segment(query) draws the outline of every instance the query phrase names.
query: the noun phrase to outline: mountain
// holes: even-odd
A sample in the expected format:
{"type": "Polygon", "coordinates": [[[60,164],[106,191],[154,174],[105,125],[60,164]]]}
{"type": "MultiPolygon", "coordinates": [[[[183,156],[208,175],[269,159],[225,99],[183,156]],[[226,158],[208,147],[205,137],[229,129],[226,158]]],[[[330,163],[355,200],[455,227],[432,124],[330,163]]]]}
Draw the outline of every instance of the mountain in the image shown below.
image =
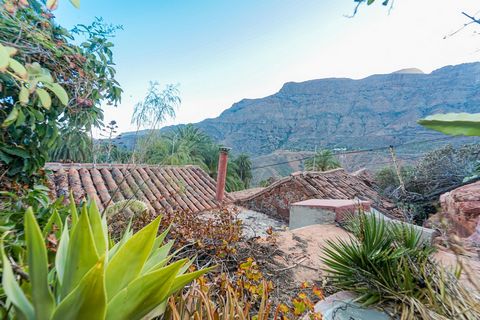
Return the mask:
{"type": "Polygon", "coordinates": [[[442,112],[480,112],[480,62],[441,68],[429,74],[414,72],[375,75],[359,80],[336,78],[314,80],[298,83],[286,83],[278,93],[261,99],[244,99],[223,112],[219,117],[202,121],[196,125],[202,129],[220,143],[230,146],[238,153],[243,152],[256,156],[268,154],[279,149],[311,150],[316,145],[320,147],[356,149],[361,148],[370,148],[419,140],[435,134],[417,125],[417,120],[431,114],[442,112]]]}
{"type": "MultiPolygon", "coordinates": [[[[255,157],[262,157],[264,163],[269,161],[267,156],[278,150],[298,151],[319,148],[353,150],[411,143],[441,136],[418,125],[417,120],[431,114],[450,112],[480,112],[480,62],[443,67],[427,75],[415,68],[405,69],[389,74],[380,74],[357,80],[345,78],[328,78],[297,83],[291,82],[284,84],[280,91],[270,96],[257,99],[246,99],[234,104],[216,118],[205,120],[194,125],[200,128],[221,144],[232,147],[235,153],[247,153],[255,157]]],[[[417,148],[409,148],[407,155],[415,157],[417,148]]],[[[363,163],[369,163],[368,157],[364,158],[363,163]]],[[[172,130],[171,126],[163,130],[172,130]]],[[[278,155],[272,157],[278,159],[278,155]]]]}

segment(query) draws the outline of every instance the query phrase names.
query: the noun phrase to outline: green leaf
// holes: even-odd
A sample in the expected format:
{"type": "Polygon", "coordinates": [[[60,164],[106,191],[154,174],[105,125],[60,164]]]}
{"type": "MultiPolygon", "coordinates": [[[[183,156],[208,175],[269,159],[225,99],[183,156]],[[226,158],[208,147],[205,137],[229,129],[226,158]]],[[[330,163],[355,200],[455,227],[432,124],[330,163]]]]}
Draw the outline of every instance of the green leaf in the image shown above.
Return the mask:
{"type": "Polygon", "coordinates": [[[47,91],[43,89],[39,88],[37,88],[36,91],[36,93],[40,100],[41,105],[46,109],[49,110],[51,106],[51,98],[47,91]]]}
{"type": "Polygon", "coordinates": [[[72,231],[78,220],[78,215],[76,206],[72,191],[70,191],[69,196],[69,201],[70,211],[72,222],[72,231]]]}
{"type": "Polygon", "coordinates": [[[3,290],[8,298],[15,306],[20,314],[24,318],[28,320],[34,320],[35,316],[33,306],[27,298],[17,282],[16,282],[11,265],[4,251],[3,236],[0,243],[0,247],[3,263],[2,267],[3,269],[2,282],[3,290]]]}
{"type": "Polygon", "coordinates": [[[28,208],[24,217],[25,229],[27,260],[32,293],[32,301],[35,309],[36,319],[43,320],[43,319],[48,320],[52,313],[55,305],[54,298],[50,290],[48,280],[48,260],[46,248],[43,236],[34,216],[32,208],[28,208]]]}
{"type": "Polygon", "coordinates": [[[5,47],[5,48],[7,51],[10,57],[15,56],[13,55],[17,54],[18,50],[16,48],[10,47],[5,47]]]}
{"type": "Polygon", "coordinates": [[[69,99],[68,95],[66,91],[62,86],[57,83],[44,83],[45,87],[47,88],[54,93],[63,105],[66,106],[68,103],[69,99]]]}
{"type": "Polygon", "coordinates": [[[74,226],[69,243],[65,267],[65,272],[62,284],[61,295],[63,298],[75,288],[83,277],[97,262],[99,258],[96,249],[86,207],[84,205],[82,212],[76,225],[74,226]]]}
{"type": "Polygon", "coordinates": [[[90,222],[97,251],[100,256],[106,254],[108,239],[108,234],[105,232],[98,208],[95,201],[91,199],[89,209],[88,208],[90,222]]]}
{"type": "Polygon", "coordinates": [[[5,72],[9,64],[9,62],[10,58],[9,53],[6,48],[6,47],[1,44],[0,45],[0,72],[5,72]]]}
{"type": "Polygon", "coordinates": [[[66,227],[64,229],[60,238],[60,240],[57,252],[55,258],[55,267],[58,275],[58,279],[61,287],[61,284],[62,286],[65,271],[66,259],[67,259],[69,242],[69,231],[67,225],[67,223],[65,223],[66,227]]]}
{"type": "Polygon", "coordinates": [[[9,61],[9,68],[13,70],[13,72],[19,76],[21,78],[25,80],[28,79],[28,75],[27,71],[23,65],[16,60],[12,58],[10,58],[9,61]]]}
{"type": "Polygon", "coordinates": [[[51,214],[49,219],[48,219],[47,223],[44,228],[42,234],[44,238],[53,230],[53,225],[55,224],[59,229],[60,230],[56,232],[57,237],[59,237],[62,233],[63,228],[63,224],[57,210],[53,208],[53,214],[51,214]]]}
{"type": "Polygon", "coordinates": [[[131,229],[132,220],[133,216],[130,218],[129,223],[126,228],[123,235],[121,240],[112,246],[110,250],[109,251],[109,259],[111,259],[122,246],[133,236],[133,232],[131,229]]]}
{"type": "Polygon", "coordinates": [[[480,113],[473,114],[465,113],[450,113],[446,114],[438,114],[429,116],[424,119],[418,121],[418,123],[430,129],[434,130],[450,135],[478,136],[480,136],[480,113]]]}
{"type": "Polygon", "coordinates": [[[26,117],[23,111],[21,110],[23,109],[19,109],[19,113],[17,117],[17,119],[15,123],[15,126],[18,127],[24,124],[26,120],[26,117]]]}
{"type": "Polygon", "coordinates": [[[213,267],[202,269],[191,273],[180,275],[175,278],[175,280],[170,289],[169,295],[171,295],[175,293],[179,290],[186,286],[188,284],[195,279],[203,275],[216,268],[216,266],[213,266],[213,267]]]}
{"type": "Polygon", "coordinates": [[[1,146],[0,145],[0,150],[4,151],[4,152],[9,154],[12,155],[23,158],[25,159],[30,158],[30,154],[27,151],[20,147],[1,146]]]}
{"type": "Polygon", "coordinates": [[[166,267],[147,274],[135,280],[125,288],[118,293],[108,304],[106,320],[129,320],[140,319],[162,303],[169,295],[173,282],[178,271],[185,262],[185,260],[181,260],[166,267]]]}
{"type": "Polygon", "coordinates": [[[151,255],[155,252],[155,250],[161,246],[164,240],[168,234],[171,228],[171,225],[165,230],[156,238],[151,255]]]}
{"type": "Polygon", "coordinates": [[[7,127],[14,123],[16,121],[19,114],[19,110],[15,105],[5,120],[3,121],[2,126],[3,127],[7,127]]]}
{"type": "Polygon", "coordinates": [[[80,8],[80,0],[70,0],[70,1],[72,4],[73,5],[77,8],[80,8]]]}
{"type": "Polygon", "coordinates": [[[155,220],[131,237],[123,246],[119,248],[115,255],[111,259],[107,267],[106,285],[107,289],[107,296],[109,301],[121,290],[139,275],[142,270],[145,263],[151,252],[155,239],[156,234],[158,230],[160,219],[156,218],[155,220]]]}
{"type": "Polygon", "coordinates": [[[146,262],[143,268],[142,273],[146,273],[150,271],[152,269],[159,263],[163,261],[168,255],[174,243],[174,241],[170,241],[170,242],[163,246],[155,250],[154,251],[154,252],[149,258],[146,262]]]}
{"type": "Polygon", "coordinates": [[[29,100],[29,95],[30,95],[29,91],[26,87],[22,86],[22,87],[19,94],[19,102],[23,105],[24,105],[28,104],[29,100]]]}
{"type": "Polygon", "coordinates": [[[105,275],[105,256],[102,257],[88,272],[82,279],[79,284],[58,306],[51,320],[76,319],[105,320],[106,308],[105,275]]]}

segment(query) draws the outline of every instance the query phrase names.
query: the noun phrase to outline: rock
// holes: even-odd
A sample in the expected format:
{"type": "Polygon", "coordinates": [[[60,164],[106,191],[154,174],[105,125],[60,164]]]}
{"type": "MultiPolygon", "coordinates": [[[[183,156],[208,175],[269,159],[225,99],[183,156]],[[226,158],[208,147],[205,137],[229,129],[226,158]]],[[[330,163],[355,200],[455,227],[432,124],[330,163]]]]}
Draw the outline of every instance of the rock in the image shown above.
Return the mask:
{"type": "Polygon", "coordinates": [[[455,232],[459,237],[469,238],[480,243],[480,181],[457,188],[457,189],[444,194],[440,197],[440,201],[442,208],[441,216],[447,219],[449,223],[452,232],[455,232]]]}
{"type": "Polygon", "coordinates": [[[345,291],[336,293],[317,303],[314,308],[315,312],[322,314],[324,320],[348,320],[352,319],[373,320],[388,320],[390,318],[385,312],[371,308],[365,308],[353,301],[357,297],[353,292],[345,291]]]}

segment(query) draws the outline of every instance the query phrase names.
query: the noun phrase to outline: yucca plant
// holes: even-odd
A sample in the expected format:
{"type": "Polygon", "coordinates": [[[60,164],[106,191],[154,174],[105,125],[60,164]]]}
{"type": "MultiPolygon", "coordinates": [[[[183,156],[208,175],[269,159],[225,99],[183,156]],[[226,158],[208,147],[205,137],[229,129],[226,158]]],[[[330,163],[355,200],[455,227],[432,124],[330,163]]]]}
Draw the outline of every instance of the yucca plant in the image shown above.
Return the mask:
{"type": "Polygon", "coordinates": [[[433,247],[421,239],[421,234],[411,226],[386,221],[373,215],[358,214],[349,221],[345,227],[353,233],[349,240],[328,241],[323,251],[324,255],[323,261],[327,267],[325,270],[333,285],[340,289],[352,291],[359,294],[358,300],[366,306],[376,304],[390,307],[403,319],[480,319],[480,301],[465,286],[460,284],[458,280],[461,272],[453,273],[442,268],[432,257],[433,247]]]}
{"type": "Polygon", "coordinates": [[[101,216],[93,200],[88,206],[84,204],[79,215],[75,206],[71,204],[70,221],[59,225],[58,218],[52,219],[60,230],[60,238],[53,263],[49,266],[44,236],[36,220],[32,209],[27,210],[24,218],[27,262],[26,273],[29,279],[20,283],[12,269],[12,264],[5,254],[2,243],[3,272],[2,283],[6,296],[15,309],[15,318],[31,320],[64,319],[116,319],[135,319],[150,318],[160,315],[164,312],[168,298],[193,280],[209,270],[205,269],[190,273],[186,273],[193,260],[184,259],[169,264],[175,254],[169,254],[172,243],[162,244],[168,230],[157,236],[160,218],[156,219],[134,235],[128,228],[121,240],[114,245],[109,240],[105,215],[101,216]]]}

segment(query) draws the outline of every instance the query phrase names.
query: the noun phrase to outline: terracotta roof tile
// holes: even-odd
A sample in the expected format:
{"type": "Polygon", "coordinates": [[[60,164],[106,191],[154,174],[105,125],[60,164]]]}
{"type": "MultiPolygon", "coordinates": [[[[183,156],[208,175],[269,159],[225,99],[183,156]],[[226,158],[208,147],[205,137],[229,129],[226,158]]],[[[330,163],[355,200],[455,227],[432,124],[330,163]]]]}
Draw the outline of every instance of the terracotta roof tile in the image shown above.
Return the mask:
{"type": "MultiPolygon", "coordinates": [[[[87,197],[94,199],[101,208],[122,200],[134,198],[145,202],[151,211],[156,213],[171,212],[178,210],[187,210],[193,212],[207,211],[222,206],[215,198],[216,192],[215,188],[216,182],[204,171],[196,166],[159,166],[120,164],[75,164],[48,163],[45,168],[51,172],[49,185],[56,197],[65,196],[65,202],[68,203],[68,196],[71,189],[74,195],[75,202],[79,203],[87,197]]],[[[229,203],[234,201],[227,193],[224,202],[229,203]]]]}
{"type": "Polygon", "coordinates": [[[262,212],[281,219],[288,220],[288,208],[291,203],[309,199],[350,199],[371,200],[373,207],[391,217],[399,219],[404,219],[402,212],[393,204],[376,192],[371,186],[366,184],[362,179],[348,173],[342,169],[338,169],[325,172],[297,172],[274,183],[268,187],[243,197],[237,198],[236,204],[258,211],[262,212]]]}

